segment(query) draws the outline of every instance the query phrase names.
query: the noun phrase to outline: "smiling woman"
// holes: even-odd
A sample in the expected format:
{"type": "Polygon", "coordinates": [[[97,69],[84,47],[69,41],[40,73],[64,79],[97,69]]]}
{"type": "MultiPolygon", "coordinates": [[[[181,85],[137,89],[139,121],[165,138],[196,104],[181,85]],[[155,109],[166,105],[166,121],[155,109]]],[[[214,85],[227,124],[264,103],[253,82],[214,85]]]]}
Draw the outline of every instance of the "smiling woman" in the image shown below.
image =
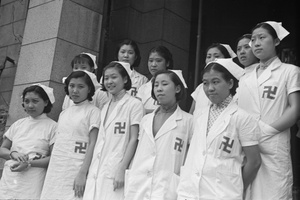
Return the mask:
{"type": "Polygon", "coordinates": [[[111,95],[111,99],[103,108],[101,114],[101,122],[99,132],[99,136],[95,148],[91,165],[89,171],[83,199],[88,200],[94,199],[101,200],[122,200],[124,196],[124,191],[125,171],[129,166],[137,146],[138,138],[139,124],[143,114],[143,107],[140,101],[126,92],[131,89],[131,81],[129,73],[131,73],[130,64],[123,62],[113,61],[104,68],[103,73],[103,78],[102,83],[104,86],[103,90],[108,91],[111,95]]]}

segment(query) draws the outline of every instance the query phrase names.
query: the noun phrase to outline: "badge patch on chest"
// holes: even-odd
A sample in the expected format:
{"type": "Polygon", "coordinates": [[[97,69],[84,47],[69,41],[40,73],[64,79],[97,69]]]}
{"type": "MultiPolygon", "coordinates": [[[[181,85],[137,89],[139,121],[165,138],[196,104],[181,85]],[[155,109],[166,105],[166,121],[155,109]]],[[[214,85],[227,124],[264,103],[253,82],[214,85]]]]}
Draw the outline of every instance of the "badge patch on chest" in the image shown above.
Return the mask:
{"type": "Polygon", "coordinates": [[[137,88],[136,87],[132,87],[131,90],[131,96],[136,96],[137,92],[137,88]]]}
{"type": "Polygon", "coordinates": [[[231,153],[234,142],[234,139],[230,140],[232,139],[226,136],[223,136],[223,141],[222,141],[220,146],[219,149],[221,149],[226,152],[229,153],[231,153]]]}
{"type": "Polygon", "coordinates": [[[174,150],[176,150],[180,152],[182,152],[182,150],[184,143],[183,139],[176,137],[174,146],[174,150]]]}
{"type": "Polygon", "coordinates": [[[264,86],[264,92],[263,90],[262,98],[267,98],[272,100],[276,98],[275,97],[277,92],[277,86],[264,86]]]}
{"type": "Polygon", "coordinates": [[[87,142],[75,142],[75,147],[74,152],[76,153],[85,154],[87,149],[87,142]]]}
{"type": "Polygon", "coordinates": [[[123,122],[116,122],[115,125],[114,130],[114,134],[125,134],[126,122],[121,123],[123,122]]]}

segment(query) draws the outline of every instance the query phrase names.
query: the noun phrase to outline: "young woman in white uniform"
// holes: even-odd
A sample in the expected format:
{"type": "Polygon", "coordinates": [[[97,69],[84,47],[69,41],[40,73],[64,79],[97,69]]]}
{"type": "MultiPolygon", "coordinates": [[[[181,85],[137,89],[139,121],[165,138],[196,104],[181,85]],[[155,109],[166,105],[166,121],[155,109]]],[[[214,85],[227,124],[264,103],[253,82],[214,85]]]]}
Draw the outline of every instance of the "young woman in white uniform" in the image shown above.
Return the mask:
{"type": "Polygon", "coordinates": [[[161,71],[157,72],[153,79],[152,95],[154,99],[158,101],[160,105],[155,111],[145,116],[142,120],[139,135],[139,143],[134,157],[132,166],[126,174],[125,191],[125,200],[132,200],[151,199],[160,200],[172,200],[177,198],[176,189],[179,181],[180,169],[184,162],[187,149],[189,143],[192,135],[192,115],[180,109],[178,102],[184,98],[185,92],[184,85],[181,80],[184,81],[182,75],[177,76],[172,70],[167,71],[161,71]]]}
{"type": "Polygon", "coordinates": [[[148,67],[150,74],[151,72],[152,77],[150,81],[140,87],[137,97],[141,100],[144,106],[146,113],[147,114],[155,110],[159,106],[156,100],[153,99],[151,95],[152,86],[152,82],[151,82],[156,72],[163,70],[169,69],[173,69],[173,60],[171,52],[164,46],[159,46],[152,48],[149,53],[148,60],[148,67]]]}
{"type": "Polygon", "coordinates": [[[292,187],[293,183],[292,168],[290,153],[290,127],[295,124],[300,112],[300,75],[299,68],[293,65],[282,63],[277,56],[276,48],[280,42],[288,33],[278,22],[262,22],[253,28],[252,33],[251,45],[255,56],[260,59],[259,65],[251,72],[246,76],[242,78],[239,84],[239,89],[238,102],[239,106],[247,111],[259,121],[260,129],[260,144],[262,164],[256,178],[251,187],[251,198],[255,200],[258,199],[270,200],[285,199],[292,199],[292,187]]]}
{"type": "Polygon", "coordinates": [[[131,73],[129,75],[131,79],[132,84],[131,89],[127,92],[132,96],[136,96],[139,88],[144,84],[148,83],[148,78],[135,70],[135,68],[139,67],[139,66],[141,59],[140,53],[137,43],[132,40],[124,40],[119,44],[117,49],[116,56],[118,61],[125,62],[130,64],[131,73]]]}
{"type": "MultiPolygon", "coordinates": [[[[232,58],[236,57],[236,55],[233,51],[230,46],[226,44],[214,43],[208,47],[206,51],[206,57],[205,64],[207,64],[212,61],[213,61],[218,58],[232,58]]],[[[195,90],[191,95],[193,99],[193,100],[189,113],[193,114],[195,116],[201,112],[202,112],[202,108],[207,106],[211,104],[209,100],[206,96],[203,90],[203,84],[201,83],[195,90]]]]}
{"type": "MultiPolygon", "coordinates": [[[[85,70],[92,73],[91,77],[95,86],[95,93],[91,102],[93,104],[101,110],[104,105],[108,100],[109,99],[108,94],[108,93],[101,90],[101,85],[98,83],[96,75],[95,76],[94,71],[98,68],[96,62],[96,56],[92,54],[83,52],[78,55],[74,57],[71,63],[72,71],[76,71],[80,70],[83,71],[85,70]]],[[[63,110],[64,110],[69,107],[73,105],[74,105],[74,103],[71,98],[67,95],[66,94],[63,102],[62,109],[63,110]]],[[[66,77],[63,77],[63,83],[66,79],[66,77]]]]}
{"type": "Polygon", "coordinates": [[[178,188],[178,200],[206,200],[210,199],[235,200],[243,200],[244,192],[255,177],[260,165],[260,157],[257,138],[258,126],[256,121],[248,114],[244,111],[238,108],[237,103],[233,99],[238,82],[237,79],[239,79],[243,73],[243,69],[241,68],[230,59],[218,59],[209,63],[204,70],[203,77],[203,86],[205,93],[212,103],[211,105],[205,108],[201,115],[196,116],[194,122],[195,125],[194,132],[185,163],[180,172],[180,182],[178,188]],[[248,161],[244,164],[244,159],[248,161]]]}
{"type": "Polygon", "coordinates": [[[82,199],[87,176],[88,169],[90,165],[97,137],[98,129],[100,122],[100,111],[97,107],[90,103],[95,92],[95,88],[90,75],[92,73],[85,71],[75,71],[69,75],[65,82],[65,88],[66,94],[70,96],[74,103],[74,105],[62,111],[59,117],[56,137],[51,157],[42,192],[41,199],[46,200],[46,199],[67,200],[82,199]]]}
{"type": "Polygon", "coordinates": [[[83,200],[124,200],[124,183],[125,171],[129,166],[136,149],[140,122],[143,116],[143,106],[140,100],[128,94],[126,91],[130,90],[131,86],[131,80],[127,71],[130,71],[130,65],[122,62],[112,62],[103,69],[103,84],[105,88],[111,95],[111,100],[103,108],[101,115],[101,122],[97,141],[91,165],[89,170],[87,182],[83,200]]]}
{"type": "Polygon", "coordinates": [[[251,34],[243,34],[237,41],[237,56],[239,61],[244,67],[245,74],[246,74],[252,71],[257,65],[259,61],[259,60],[253,53],[250,45],[249,44],[251,40],[251,34]]]}
{"type": "Polygon", "coordinates": [[[11,125],[4,135],[4,139],[0,149],[0,157],[6,159],[2,176],[0,183],[0,199],[40,199],[43,184],[50,157],[50,153],[52,149],[53,140],[57,125],[58,124],[46,115],[51,111],[52,105],[55,101],[52,88],[40,84],[36,84],[25,88],[22,95],[22,105],[29,116],[25,118],[20,119],[11,125]]]}

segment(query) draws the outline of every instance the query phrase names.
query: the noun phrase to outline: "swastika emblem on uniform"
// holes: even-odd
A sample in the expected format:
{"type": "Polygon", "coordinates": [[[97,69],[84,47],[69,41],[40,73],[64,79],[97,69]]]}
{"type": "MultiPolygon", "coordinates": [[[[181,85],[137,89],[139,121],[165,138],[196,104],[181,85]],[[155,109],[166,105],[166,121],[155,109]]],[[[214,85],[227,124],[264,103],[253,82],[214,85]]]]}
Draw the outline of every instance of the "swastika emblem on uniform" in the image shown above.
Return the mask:
{"type": "Polygon", "coordinates": [[[234,141],[233,139],[231,142],[232,143],[229,143],[230,139],[229,137],[223,136],[223,139],[226,140],[222,142],[219,148],[220,149],[221,149],[223,145],[223,149],[222,150],[228,153],[231,153],[231,149],[233,147],[234,141]],[[228,149],[229,147],[230,149],[228,149]]]}
{"type": "Polygon", "coordinates": [[[136,87],[132,87],[131,90],[131,96],[136,96],[137,92],[137,88],[136,87]]]}
{"type": "Polygon", "coordinates": [[[114,130],[114,134],[125,134],[126,122],[121,123],[123,122],[116,122],[115,125],[114,130]]]}
{"type": "Polygon", "coordinates": [[[262,98],[275,99],[275,98],[277,91],[277,86],[264,86],[264,90],[262,96],[262,98]]]}
{"type": "Polygon", "coordinates": [[[175,141],[176,140],[174,147],[174,150],[176,150],[180,152],[182,151],[182,148],[184,144],[184,141],[180,138],[176,137],[175,141]]]}
{"type": "Polygon", "coordinates": [[[77,153],[85,154],[87,149],[87,142],[75,142],[75,147],[74,152],[77,153]]]}

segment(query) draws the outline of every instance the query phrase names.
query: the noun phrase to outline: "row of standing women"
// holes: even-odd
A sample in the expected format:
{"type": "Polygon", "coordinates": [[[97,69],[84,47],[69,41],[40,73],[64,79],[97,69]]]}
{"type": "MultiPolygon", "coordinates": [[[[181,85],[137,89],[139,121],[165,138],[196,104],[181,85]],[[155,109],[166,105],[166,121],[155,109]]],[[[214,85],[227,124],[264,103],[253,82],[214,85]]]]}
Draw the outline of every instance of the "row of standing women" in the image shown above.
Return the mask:
{"type": "Polygon", "coordinates": [[[126,199],[130,200],[153,199],[255,199],[292,199],[292,169],[290,156],[289,129],[299,118],[300,104],[300,72],[296,66],[282,63],[276,55],[276,47],[288,33],[278,22],[263,22],[253,28],[251,34],[245,35],[238,39],[237,48],[237,57],[242,68],[235,62],[235,54],[227,44],[214,44],[207,49],[206,65],[202,75],[202,82],[191,95],[194,100],[189,114],[181,109],[178,103],[185,98],[186,84],[180,70],[173,70],[173,56],[165,46],[151,48],[148,59],[148,69],[152,76],[151,81],[134,69],[140,63],[140,55],[137,45],[131,41],[125,41],[119,45],[117,55],[118,61],[113,61],[103,69],[103,75],[99,84],[93,71],[97,68],[95,57],[88,53],[83,53],[75,57],[71,64],[73,71],[68,77],[64,78],[66,97],[57,123],[46,116],[54,102],[53,89],[40,84],[33,85],[25,89],[22,94],[23,106],[29,117],[19,120],[12,125],[5,134],[3,143],[0,149],[0,157],[7,159],[0,184],[0,199],[110,199],[126,199]]]}

